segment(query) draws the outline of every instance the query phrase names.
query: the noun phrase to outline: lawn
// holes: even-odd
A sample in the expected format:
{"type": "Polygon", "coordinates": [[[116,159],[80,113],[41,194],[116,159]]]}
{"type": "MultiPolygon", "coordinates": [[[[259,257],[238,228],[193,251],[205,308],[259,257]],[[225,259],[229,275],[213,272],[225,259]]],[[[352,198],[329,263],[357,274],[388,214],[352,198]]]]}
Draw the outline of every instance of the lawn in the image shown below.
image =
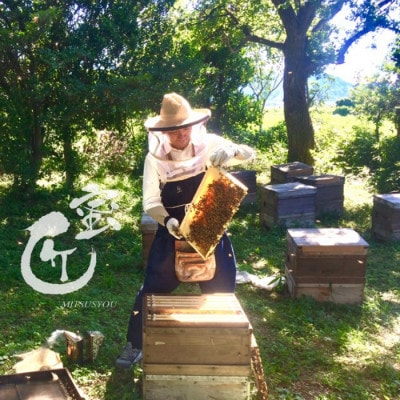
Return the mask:
{"type": "MultiPolygon", "coordinates": [[[[292,299],[283,284],[272,291],[258,288],[250,284],[238,284],[236,293],[253,327],[260,351],[270,399],[367,400],[400,399],[400,242],[383,243],[374,241],[371,234],[372,191],[361,178],[346,175],[345,192],[345,211],[342,217],[327,216],[317,221],[317,227],[347,227],[356,230],[369,244],[365,290],[363,304],[349,305],[317,302],[310,298],[292,299]]],[[[29,202],[9,194],[6,181],[1,187],[0,206],[1,219],[0,230],[1,251],[0,258],[0,320],[1,326],[0,349],[0,374],[10,374],[16,361],[13,355],[39,348],[55,330],[59,329],[83,333],[90,330],[97,330],[103,333],[105,338],[95,362],[80,365],[67,360],[65,342],[58,343],[54,349],[60,353],[63,362],[88,399],[105,399],[110,400],[141,399],[141,369],[139,365],[132,370],[119,370],[114,367],[115,359],[124,343],[128,319],[134,297],[143,280],[140,221],[140,177],[109,177],[98,181],[101,187],[118,191],[117,202],[119,206],[114,215],[121,225],[119,230],[109,229],[86,243],[79,243],[79,261],[69,265],[70,278],[81,275],[82,259],[86,266],[91,248],[97,252],[97,265],[93,276],[89,283],[80,290],[62,295],[43,294],[31,288],[23,279],[21,273],[21,258],[29,238],[27,228],[45,214],[55,211],[63,212],[71,222],[71,233],[56,242],[63,249],[73,247],[74,235],[79,229],[80,220],[69,206],[71,199],[83,195],[79,190],[73,194],[52,188],[43,189],[29,202]]],[[[229,229],[235,249],[239,269],[261,276],[284,275],[287,230],[280,228],[266,229],[260,222],[260,200],[254,203],[242,205],[231,224],[229,229]]],[[[58,282],[60,270],[56,268],[46,271],[44,267],[37,274],[58,282]]],[[[181,285],[178,293],[197,293],[197,285],[181,285]]],[[[259,171],[258,186],[268,184],[268,176],[259,171]]],[[[32,254],[32,260],[37,260],[38,254],[32,254]]],[[[264,171],[270,167],[265,163],[264,171]]]]}

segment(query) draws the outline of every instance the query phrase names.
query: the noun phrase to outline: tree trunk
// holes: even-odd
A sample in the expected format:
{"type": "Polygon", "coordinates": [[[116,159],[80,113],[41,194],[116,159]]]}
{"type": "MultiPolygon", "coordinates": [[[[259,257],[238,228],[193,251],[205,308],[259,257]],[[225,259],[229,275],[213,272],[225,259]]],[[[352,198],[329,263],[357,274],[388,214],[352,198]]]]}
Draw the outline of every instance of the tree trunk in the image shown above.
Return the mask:
{"type": "Polygon", "coordinates": [[[314,131],[309,111],[308,92],[308,77],[307,73],[308,69],[305,50],[299,52],[299,48],[304,49],[304,46],[294,45],[293,44],[285,49],[285,64],[283,85],[284,101],[284,113],[287,130],[288,142],[288,162],[299,161],[311,165],[315,164],[311,152],[315,145],[314,138],[314,131]]]}
{"type": "Polygon", "coordinates": [[[78,170],[76,162],[77,162],[72,145],[73,140],[72,139],[72,133],[67,129],[63,136],[63,149],[64,161],[66,177],[66,188],[70,190],[73,189],[78,170]]]}
{"type": "Polygon", "coordinates": [[[30,148],[29,171],[25,169],[20,183],[23,190],[29,195],[33,193],[35,189],[43,159],[43,129],[40,123],[38,115],[38,111],[34,108],[32,118],[31,132],[29,132],[30,136],[30,142],[29,144],[30,148]]]}
{"type": "Polygon", "coordinates": [[[395,109],[395,123],[397,130],[397,135],[400,139],[400,106],[396,106],[395,109]]]}

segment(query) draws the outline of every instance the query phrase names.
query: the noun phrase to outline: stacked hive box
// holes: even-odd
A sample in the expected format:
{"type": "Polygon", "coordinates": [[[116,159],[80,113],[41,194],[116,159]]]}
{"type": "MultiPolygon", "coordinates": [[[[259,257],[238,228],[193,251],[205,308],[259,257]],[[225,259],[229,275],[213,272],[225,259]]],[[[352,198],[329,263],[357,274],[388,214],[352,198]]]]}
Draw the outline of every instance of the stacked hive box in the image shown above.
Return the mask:
{"type": "Polygon", "coordinates": [[[358,303],[362,302],[365,283],[365,277],[368,249],[368,243],[357,233],[351,229],[321,228],[323,229],[288,229],[287,234],[286,277],[289,290],[293,297],[299,297],[303,295],[311,296],[319,301],[332,301],[336,303],[358,303]]]}
{"type": "Polygon", "coordinates": [[[372,222],[372,233],[375,239],[382,240],[400,240],[400,193],[390,193],[386,194],[382,194],[374,195],[373,203],[372,222]]]}
{"type": "Polygon", "coordinates": [[[148,214],[144,213],[142,215],[141,222],[142,244],[142,262],[144,267],[146,266],[147,260],[151,245],[158,227],[158,223],[151,217],[148,214]]]}
{"type": "Polygon", "coordinates": [[[143,396],[145,400],[161,400],[184,399],[197,400],[211,398],[222,400],[248,399],[250,394],[249,380],[251,373],[251,331],[249,322],[234,294],[218,294],[216,295],[187,296],[148,295],[145,299],[143,344],[143,396]]]}
{"type": "Polygon", "coordinates": [[[325,174],[321,175],[297,176],[295,180],[304,184],[313,186],[317,188],[316,197],[316,216],[320,216],[325,213],[330,213],[340,215],[343,213],[344,195],[344,184],[345,178],[340,176],[325,174]]]}
{"type": "Polygon", "coordinates": [[[256,177],[257,179],[256,171],[252,170],[243,170],[241,171],[232,171],[231,174],[232,175],[241,182],[248,188],[248,192],[242,202],[244,204],[257,202],[257,188],[256,177]]]}
{"type": "Polygon", "coordinates": [[[317,188],[297,182],[292,182],[284,184],[268,185],[261,188],[261,208],[260,217],[262,222],[266,227],[270,228],[276,225],[287,227],[300,226],[305,227],[310,226],[314,226],[315,220],[315,199],[317,188]]]}
{"type": "Polygon", "coordinates": [[[314,170],[312,166],[299,162],[294,162],[290,163],[271,166],[271,184],[278,184],[291,182],[295,182],[295,177],[312,175],[314,170]]]}

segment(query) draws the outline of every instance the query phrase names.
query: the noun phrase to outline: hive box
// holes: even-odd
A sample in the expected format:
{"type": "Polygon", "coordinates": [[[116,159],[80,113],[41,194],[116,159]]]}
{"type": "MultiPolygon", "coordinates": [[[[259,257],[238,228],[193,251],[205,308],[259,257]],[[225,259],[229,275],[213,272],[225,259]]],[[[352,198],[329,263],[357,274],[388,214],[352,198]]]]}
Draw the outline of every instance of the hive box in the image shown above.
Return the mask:
{"type": "Polygon", "coordinates": [[[344,187],[345,177],[340,176],[324,174],[322,175],[299,176],[295,178],[295,180],[304,184],[313,186],[317,188],[316,197],[316,216],[320,216],[325,213],[330,213],[340,215],[343,213],[344,207],[344,187]]]}
{"type": "Polygon", "coordinates": [[[327,228],[319,229],[288,229],[287,234],[286,275],[289,291],[293,297],[299,297],[303,295],[309,295],[319,301],[332,301],[338,303],[361,303],[363,297],[368,250],[369,245],[358,233],[351,229],[327,228]]]}
{"type": "Polygon", "coordinates": [[[271,165],[271,184],[275,184],[286,183],[295,181],[295,177],[312,175],[314,171],[313,167],[304,163],[298,162],[294,162],[290,163],[277,165],[271,165]]]}
{"type": "Polygon", "coordinates": [[[372,233],[375,239],[380,240],[400,240],[400,193],[390,193],[386,194],[380,194],[374,195],[373,201],[372,222],[372,233]]]}
{"type": "Polygon", "coordinates": [[[64,400],[85,400],[84,396],[74,382],[68,369],[64,368],[41,371],[36,371],[0,376],[0,399],[9,400],[28,400],[43,399],[64,400]]]}
{"type": "Polygon", "coordinates": [[[146,267],[148,255],[156,232],[158,227],[158,223],[151,217],[147,213],[142,213],[141,223],[142,245],[142,262],[144,267],[146,267]]]}
{"type": "Polygon", "coordinates": [[[268,185],[261,188],[261,210],[260,215],[262,223],[269,228],[278,225],[286,227],[298,226],[303,227],[314,226],[315,220],[315,199],[317,188],[297,182],[292,182],[284,184],[268,185]]]}
{"type": "Polygon", "coordinates": [[[248,189],[248,191],[242,202],[244,204],[253,203],[257,201],[257,185],[256,181],[257,177],[256,171],[252,170],[243,170],[239,171],[233,171],[229,173],[234,177],[244,184],[248,189]]]}
{"type": "Polygon", "coordinates": [[[188,399],[192,400],[209,398],[228,399],[248,399],[250,391],[251,359],[251,330],[249,322],[234,294],[183,296],[147,295],[145,299],[143,318],[144,318],[143,347],[143,392],[145,400],[188,399]]]}

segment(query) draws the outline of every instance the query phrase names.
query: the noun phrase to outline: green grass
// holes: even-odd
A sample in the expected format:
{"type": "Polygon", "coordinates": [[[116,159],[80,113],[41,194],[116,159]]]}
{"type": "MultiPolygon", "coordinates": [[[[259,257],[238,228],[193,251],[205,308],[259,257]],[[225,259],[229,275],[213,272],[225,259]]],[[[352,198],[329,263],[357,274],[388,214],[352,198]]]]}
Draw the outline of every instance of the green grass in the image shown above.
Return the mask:
{"type": "MultiPolygon", "coordinates": [[[[257,288],[249,284],[238,284],[236,293],[253,326],[263,362],[263,367],[271,400],[389,400],[400,399],[400,242],[379,243],[373,240],[370,230],[373,192],[363,178],[346,176],[345,193],[345,213],[341,218],[325,217],[316,223],[322,227],[347,227],[355,229],[369,244],[364,302],[358,305],[345,305],[317,302],[309,298],[292,299],[283,286],[271,291],[257,288]]],[[[109,231],[97,237],[82,250],[83,260],[91,245],[95,246],[98,256],[95,274],[89,284],[79,291],[64,295],[46,295],[36,292],[25,283],[21,276],[20,266],[21,256],[29,236],[25,229],[42,215],[52,211],[62,211],[73,220],[77,218],[68,208],[69,201],[79,193],[70,194],[56,190],[44,189],[28,203],[8,194],[6,182],[2,182],[0,198],[0,303],[0,375],[13,373],[14,355],[37,348],[57,329],[76,331],[99,330],[106,336],[98,357],[93,364],[78,365],[67,361],[65,343],[58,344],[55,349],[60,352],[64,365],[69,368],[75,381],[89,399],[121,400],[126,399],[141,399],[141,382],[142,372],[139,365],[134,370],[122,371],[114,368],[115,359],[124,343],[129,314],[135,295],[143,280],[140,222],[141,210],[141,179],[109,177],[99,181],[104,188],[120,191],[118,201],[120,208],[115,216],[122,224],[121,231],[109,231]],[[102,307],[68,307],[74,301],[100,301],[113,305],[102,307]]],[[[286,250],[286,231],[282,228],[265,229],[260,222],[260,203],[242,205],[229,228],[234,246],[239,268],[262,277],[273,275],[283,276],[286,250]]],[[[258,182],[260,186],[268,183],[269,162],[261,156],[258,167],[258,182]]],[[[56,243],[61,248],[70,248],[74,239],[72,234],[56,243]]],[[[197,293],[197,285],[181,285],[179,293],[197,293]]],[[[76,221],[70,226],[73,233],[80,227],[76,221]]],[[[80,268],[80,262],[70,268],[80,268]]]]}

